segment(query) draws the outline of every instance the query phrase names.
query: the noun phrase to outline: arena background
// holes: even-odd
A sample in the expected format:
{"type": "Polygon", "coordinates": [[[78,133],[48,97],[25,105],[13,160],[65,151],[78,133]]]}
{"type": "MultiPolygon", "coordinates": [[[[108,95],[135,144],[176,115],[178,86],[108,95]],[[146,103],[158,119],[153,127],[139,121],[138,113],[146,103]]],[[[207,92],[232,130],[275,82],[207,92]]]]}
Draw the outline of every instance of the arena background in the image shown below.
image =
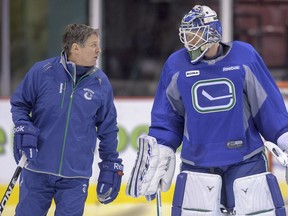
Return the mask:
{"type": "MultiPolygon", "coordinates": [[[[98,66],[105,71],[111,81],[116,98],[115,102],[118,110],[119,134],[119,146],[120,156],[124,159],[125,171],[123,182],[119,196],[112,204],[102,205],[97,202],[95,190],[98,172],[97,164],[100,161],[96,152],[94,170],[90,183],[88,198],[84,216],[152,216],[156,215],[156,201],[148,202],[143,198],[134,199],[125,195],[125,186],[136,157],[136,140],[139,135],[146,132],[150,123],[150,112],[155,91],[163,63],[172,52],[183,47],[178,36],[178,31],[180,20],[194,5],[199,4],[207,5],[216,11],[223,26],[223,41],[240,40],[251,43],[263,58],[282,91],[284,99],[288,103],[288,0],[119,0],[11,0],[0,0],[0,26],[1,30],[0,80],[0,196],[3,195],[16,167],[12,153],[13,126],[11,120],[9,98],[12,93],[34,62],[59,54],[63,29],[69,23],[84,23],[100,29],[102,53],[98,66]]],[[[270,169],[277,176],[287,206],[288,200],[288,187],[284,179],[285,171],[274,158],[269,155],[270,161],[270,169]]],[[[163,209],[163,216],[170,215],[175,179],[178,169],[176,171],[172,187],[168,192],[162,193],[163,209]]],[[[16,186],[5,208],[3,216],[10,216],[14,214],[15,206],[18,200],[18,186],[16,186]]],[[[47,216],[52,216],[55,208],[53,203],[47,216]]],[[[179,164],[179,153],[177,153],[177,169],[179,164]]]]}

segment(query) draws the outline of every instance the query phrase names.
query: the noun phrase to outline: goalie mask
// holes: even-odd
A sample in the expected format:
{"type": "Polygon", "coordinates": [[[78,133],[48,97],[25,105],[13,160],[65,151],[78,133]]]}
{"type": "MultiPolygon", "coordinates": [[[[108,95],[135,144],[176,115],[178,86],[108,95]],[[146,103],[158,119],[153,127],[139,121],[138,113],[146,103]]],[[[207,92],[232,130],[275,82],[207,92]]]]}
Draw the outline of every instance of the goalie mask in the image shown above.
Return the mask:
{"type": "Polygon", "coordinates": [[[205,6],[195,5],[189,13],[184,16],[181,22],[181,25],[179,29],[179,36],[181,41],[187,49],[191,59],[191,63],[195,64],[199,61],[213,44],[221,41],[222,29],[220,21],[218,20],[216,12],[209,8],[210,7],[205,6]]]}

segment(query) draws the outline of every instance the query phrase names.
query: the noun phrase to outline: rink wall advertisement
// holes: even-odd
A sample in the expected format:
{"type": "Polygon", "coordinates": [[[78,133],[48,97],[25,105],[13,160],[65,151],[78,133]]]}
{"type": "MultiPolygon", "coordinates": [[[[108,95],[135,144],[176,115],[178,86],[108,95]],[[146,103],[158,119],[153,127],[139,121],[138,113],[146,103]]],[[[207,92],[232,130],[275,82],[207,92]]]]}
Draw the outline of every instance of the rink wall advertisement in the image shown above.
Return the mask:
{"type": "MultiPolygon", "coordinates": [[[[137,155],[137,137],[143,133],[147,133],[150,122],[150,116],[153,100],[152,98],[116,98],[115,103],[118,114],[118,125],[119,129],[118,140],[119,144],[118,149],[120,156],[123,160],[124,168],[123,184],[120,193],[121,199],[116,199],[123,202],[128,199],[125,195],[125,183],[127,182],[135,160],[137,155]]],[[[13,156],[13,125],[11,117],[9,99],[0,99],[0,179],[0,197],[3,194],[15,170],[16,166],[13,156]]],[[[273,172],[277,177],[279,181],[281,189],[286,200],[288,197],[288,188],[285,182],[285,170],[277,161],[273,159],[272,168],[273,172]]],[[[90,180],[90,185],[92,200],[91,202],[95,202],[96,198],[95,191],[95,184],[97,183],[98,171],[98,165],[99,160],[97,150],[95,153],[95,158],[93,168],[93,175],[90,180]]],[[[167,195],[170,198],[165,198],[165,192],[163,198],[163,199],[170,202],[173,196],[173,189],[176,177],[179,172],[180,158],[180,153],[177,151],[176,158],[176,169],[173,184],[167,195]]],[[[18,189],[16,186],[16,192],[18,189]]],[[[88,203],[89,201],[89,195],[88,197],[88,203]]]]}

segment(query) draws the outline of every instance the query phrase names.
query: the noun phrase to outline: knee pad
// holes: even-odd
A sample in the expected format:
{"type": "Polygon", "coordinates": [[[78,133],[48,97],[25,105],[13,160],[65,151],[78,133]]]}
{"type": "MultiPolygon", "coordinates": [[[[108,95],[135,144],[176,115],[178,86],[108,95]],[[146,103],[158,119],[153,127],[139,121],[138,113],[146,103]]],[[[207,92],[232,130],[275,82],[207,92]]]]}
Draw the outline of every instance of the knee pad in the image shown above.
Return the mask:
{"type": "Polygon", "coordinates": [[[203,215],[208,216],[218,216],[222,214],[220,210],[220,199],[222,183],[222,179],[219,175],[203,173],[194,172],[186,171],[182,171],[177,177],[174,195],[173,200],[172,212],[172,216],[199,216],[203,215]]]}
{"type": "Polygon", "coordinates": [[[237,216],[244,215],[278,216],[284,216],[286,215],[284,203],[278,183],[277,179],[272,173],[267,172],[262,174],[253,175],[241,178],[235,180],[233,185],[233,189],[235,197],[235,212],[237,216]]]}

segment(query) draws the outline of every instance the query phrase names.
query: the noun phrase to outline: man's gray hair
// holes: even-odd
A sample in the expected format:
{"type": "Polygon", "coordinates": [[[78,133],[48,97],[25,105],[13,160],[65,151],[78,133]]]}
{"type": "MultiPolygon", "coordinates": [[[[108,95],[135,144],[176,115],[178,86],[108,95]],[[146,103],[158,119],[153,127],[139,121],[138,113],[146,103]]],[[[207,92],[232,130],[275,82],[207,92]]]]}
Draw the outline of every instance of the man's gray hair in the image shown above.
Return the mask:
{"type": "Polygon", "coordinates": [[[73,43],[76,43],[83,46],[88,37],[89,37],[94,34],[98,37],[99,35],[99,30],[91,27],[84,24],[71,24],[67,26],[66,26],[62,39],[62,48],[69,57],[70,53],[70,50],[72,46],[73,43]]]}

